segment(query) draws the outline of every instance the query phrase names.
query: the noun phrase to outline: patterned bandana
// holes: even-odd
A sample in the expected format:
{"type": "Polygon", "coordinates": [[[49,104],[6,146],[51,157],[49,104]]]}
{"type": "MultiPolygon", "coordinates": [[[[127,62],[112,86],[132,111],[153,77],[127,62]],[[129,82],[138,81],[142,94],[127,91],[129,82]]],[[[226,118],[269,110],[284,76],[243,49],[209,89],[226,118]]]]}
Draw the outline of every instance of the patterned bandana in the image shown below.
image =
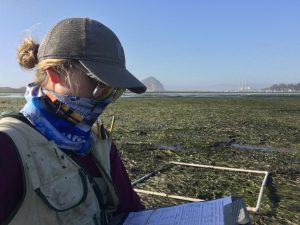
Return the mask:
{"type": "Polygon", "coordinates": [[[49,140],[53,140],[62,150],[84,156],[89,152],[91,145],[91,127],[93,124],[101,114],[108,104],[112,102],[112,97],[108,98],[102,101],[98,101],[88,98],[82,98],[64,95],[59,94],[42,89],[36,83],[32,83],[27,86],[27,89],[25,96],[27,102],[21,111],[24,115],[36,128],[43,135],[49,140]]]}

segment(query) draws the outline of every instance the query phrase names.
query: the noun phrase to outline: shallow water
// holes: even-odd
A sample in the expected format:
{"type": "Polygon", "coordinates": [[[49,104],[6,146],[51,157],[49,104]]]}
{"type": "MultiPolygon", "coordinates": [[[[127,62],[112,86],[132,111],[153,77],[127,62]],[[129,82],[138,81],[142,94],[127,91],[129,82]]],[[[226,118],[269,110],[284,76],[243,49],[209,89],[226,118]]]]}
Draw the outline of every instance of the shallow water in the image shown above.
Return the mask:
{"type": "Polygon", "coordinates": [[[24,98],[24,93],[0,93],[0,98],[24,98]]]}
{"type": "Polygon", "coordinates": [[[240,149],[241,150],[253,150],[263,152],[270,152],[274,151],[274,149],[268,146],[263,146],[247,145],[243,145],[235,143],[234,143],[230,145],[231,147],[240,149]]]}
{"type": "Polygon", "coordinates": [[[188,97],[199,98],[204,97],[209,98],[224,97],[235,97],[256,96],[274,96],[272,97],[279,96],[300,96],[300,92],[195,92],[173,92],[169,91],[171,92],[148,92],[141,94],[137,94],[130,92],[125,92],[122,97],[148,97],[152,98],[161,97],[188,97]]]}

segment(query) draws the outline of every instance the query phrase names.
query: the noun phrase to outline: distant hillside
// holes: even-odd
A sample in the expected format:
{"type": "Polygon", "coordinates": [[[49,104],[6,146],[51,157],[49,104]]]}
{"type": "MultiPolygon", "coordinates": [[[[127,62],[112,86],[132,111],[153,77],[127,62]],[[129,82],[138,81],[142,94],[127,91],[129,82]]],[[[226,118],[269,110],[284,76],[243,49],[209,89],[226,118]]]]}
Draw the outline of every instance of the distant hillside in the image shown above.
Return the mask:
{"type": "Polygon", "coordinates": [[[281,83],[283,84],[275,84],[268,88],[266,88],[266,90],[275,91],[279,91],[292,92],[296,92],[300,91],[300,83],[296,84],[285,84],[281,83]]]}
{"type": "Polygon", "coordinates": [[[0,93],[25,93],[26,89],[26,87],[16,88],[4,87],[0,87],[0,93]]]}
{"type": "Polygon", "coordinates": [[[142,83],[147,87],[147,92],[154,92],[165,91],[165,89],[162,83],[155,78],[151,76],[147,78],[143,80],[142,79],[142,83]]]}

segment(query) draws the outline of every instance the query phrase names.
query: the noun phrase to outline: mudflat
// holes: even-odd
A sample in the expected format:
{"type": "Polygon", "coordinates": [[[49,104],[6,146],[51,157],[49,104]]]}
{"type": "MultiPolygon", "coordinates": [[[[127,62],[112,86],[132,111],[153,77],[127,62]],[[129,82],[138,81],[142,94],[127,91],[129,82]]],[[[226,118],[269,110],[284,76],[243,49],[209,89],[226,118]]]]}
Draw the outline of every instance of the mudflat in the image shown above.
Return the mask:
{"type": "MultiPolygon", "coordinates": [[[[110,105],[102,116],[105,125],[109,128],[111,119],[115,115],[115,126],[112,136],[118,147],[132,181],[156,169],[170,161],[174,161],[244,169],[269,171],[270,175],[265,188],[261,207],[258,213],[251,213],[253,224],[270,225],[299,224],[300,218],[300,96],[244,96],[242,97],[206,97],[196,98],[186,97],[134,98],[122,98],[110,105]]],[[[167,168],[135,186],[139,189],[208,200],[228,195],[237,195],[244,198],[248,206],[255,206],[263,176],[255,174],[179,166],[175,165],[167,168]]],[[[183,203],[183,200],[177,200],[145,194],[139,194],[147,207],[158,207],[183,203]]],[[[26,100],[3,98],[0,105],[0,111],[18,111],[26,100]]]]}

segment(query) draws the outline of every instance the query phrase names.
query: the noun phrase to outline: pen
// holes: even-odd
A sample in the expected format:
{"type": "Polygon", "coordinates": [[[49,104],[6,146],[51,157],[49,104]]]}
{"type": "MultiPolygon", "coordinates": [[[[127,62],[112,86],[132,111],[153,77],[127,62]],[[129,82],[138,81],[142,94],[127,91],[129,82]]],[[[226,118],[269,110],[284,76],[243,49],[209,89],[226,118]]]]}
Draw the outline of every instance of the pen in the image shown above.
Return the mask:
{"type": "Polygon", "coordinates": [[[111,125],[109,131],[110,137],[112,137],[112,133],[114,129],[115,120],[115,116],[112,117],[111,125]]]}

